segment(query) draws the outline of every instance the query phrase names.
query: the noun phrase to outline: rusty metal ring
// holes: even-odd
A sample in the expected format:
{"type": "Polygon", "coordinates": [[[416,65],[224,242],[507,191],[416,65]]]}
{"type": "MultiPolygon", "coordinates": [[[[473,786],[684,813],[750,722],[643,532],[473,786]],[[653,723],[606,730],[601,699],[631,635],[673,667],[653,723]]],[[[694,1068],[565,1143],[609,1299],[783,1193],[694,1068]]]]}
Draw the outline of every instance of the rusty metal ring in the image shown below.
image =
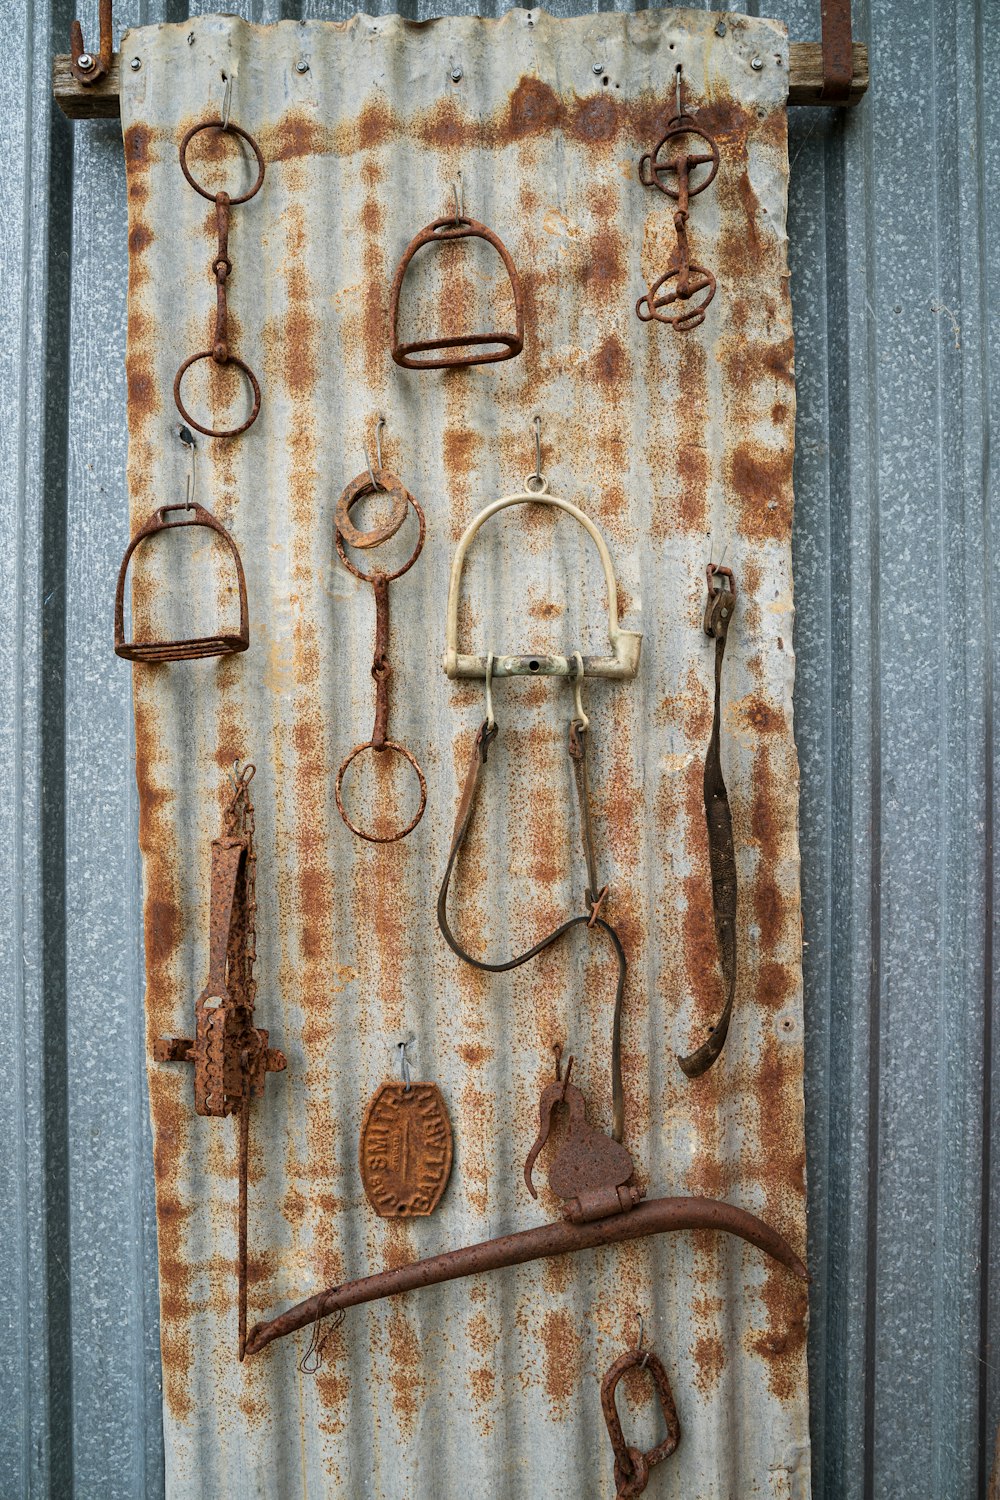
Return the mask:
{"type": "MultiPolygon", "coordinates": [[[[341,531],[335,527],[335,543],[338,554],[346,568],[356,577],[363,581],[372,583],[377,576],[386,584],[405,574],[413,565],[421,553],[424,544],[426,527],[424,511],[413,495],[404,490],[408,504],[412,506],[418,519],[419,529],[418,538],[413,552],[410,557],[403,565],[393,572],[369,574],[358,568],[347,556],[341,531]]],[[[370,485],[367,475],[364,481],[370,485]]],[[[354,498],[360,498],[360,493],[354,498]]]]}
{"type": "Polygon", "coordinates": [[[716,279],[712,272],[691,262],[687,273],[703,278],[683,299],[675,288],[660,295],[664,287],[679,274],[678,267],[673,267],[660,277],[635,304],[635,311],[641,322],[653,320],[673,326],[679,331],[688,331],[700,325],[704,320],[706,310],[714,298],[716,287],[716,279]],[[678,303],[684,304],[692,296],[696,296],[707,289],[708,295],[702,303],[693,307],[680,306],[673,316],[666,315],[663,309],[678,303]]]}
{"type": "Polygon", "coordinates": [[[367,841],[375,843],[391,843],[406,837],[419,823],[426,807],[427,793],[426,780],[419,764],[411,752],[399,743],[386,740],[378,751],[371,740],[354,747],[345,758],[338,771],[335,786],[335,796],[338,809],[344,822],[351,832],[367,841]],[[408,761],[416,773],[420,788],[420,803],[414,818],[402,829],[389,835],[378,835],[367,832],[355,826],[345,811],[341,796],[341,788],[345,773],[353,761],[364,751],[370,749],[378,753],[388,750],[396,752],[408,761]]]}
{"type": "Polygon", "coordinates": [[[626,1352],[610,1366],[601,1382],[601,1404],[615,1458],[615,1478],[618,1500],[632,1500],[644,1491],[648,1482],[650,1469],[675,1451],[680,1441],[681,1429],[667,1373],[660,1359],[651,1349],[640,1347],[626,1352]],[[626,1445],[616,1405],[616,1392],[619,1381],[628,1370],[637,1367],[646,1369],[652,1378],[667,1430],[667,1437],[645,1453],[626,1445]]]}
{"type": "Polygon", "coordinates": [[[654,186],[675,201],[679,196],[679,189],[662,180],[661,174],[678,170],[672,162],[657,164],[657,158],[670,140],[682,135],[696,135],[710,147],[710,154],[692,158],[687,156],[687,163],[689,167],[709,166],[709,171],[703,180],[693,184],[688,174],[688,198],[695,196],[711,185],[719,169],[720,155],[718,146],[712,137],[688,116],[680,116],[671,121],[667,131],[654,150],[645,154],[639,161],[639,175],[642,185],[647,187],[654,186]],[[644,175],[644,166],[648,174],[644,175]]]}
{"type": "Polygon", "coordinates": [[[177,371],[174,383],[174,400],[179,412],[186,423],[208,437],[217,438],[233,437],[247,430],[255,421],[259,413],[261,402],[260,386],[254,373],[246,363],[237,356],[228,353],[226,360],[217,360],[212,348],[194,354],[184,361],[177,371]],[[216,363],[233,365],[249,379],[254,395],[253,407],[249,416],[243,423],[230,429],[214,430],[198,422],[187,410],[181,398],[181,383],[184,375],[193,364],[206,359],[211,359],[216,363]]]}
{"type": "Polygon", "coordinates": [[[222,118],[203,122],[189,129],[183,138],[179,150],[181,169],[188,183],[198,193],[209,201],[216,202],[218,194],[209,191],[196,181],[187,164],[187,150],[192,139],[201,132],[213,128],[236,135],[247,142],[254,152],[258,166],[258,175],[252,187],[245,194],[227,199],[230,206],[242,204],[253,198],[261,188],[265,173],[265,164],[261,150],[257,142],[246,130],[232,123],[224,126],[222,118]]]}
{"type": "Polygon", "coordinates": [[[616,1500],[633,1500],[644,1492],[649,1482],[650,1468],[645,1456],[640,1450],[629,1446],[627,1452],[631,1467],[631,1473],[627,1473],[620,1459],[616,1457],[614,1465],[614,1478],[616,1489],[616,1500]]]}
{"type": "Polygon", "coordinates": [[[375,547],[396,534],[406,519],[410,497],[398,477],[388,470],[377,468],[369,475],[367,471],[357,476],[345,489],[337,502],[334,521],[335,531],[349,545],[361,550],[375,547]],[[354,504],[366,496],[384,493],[392,499],[393,507],[390,516],[382,525],[367,531],[360,531],[351,520],[350,512],[354,504]]]}

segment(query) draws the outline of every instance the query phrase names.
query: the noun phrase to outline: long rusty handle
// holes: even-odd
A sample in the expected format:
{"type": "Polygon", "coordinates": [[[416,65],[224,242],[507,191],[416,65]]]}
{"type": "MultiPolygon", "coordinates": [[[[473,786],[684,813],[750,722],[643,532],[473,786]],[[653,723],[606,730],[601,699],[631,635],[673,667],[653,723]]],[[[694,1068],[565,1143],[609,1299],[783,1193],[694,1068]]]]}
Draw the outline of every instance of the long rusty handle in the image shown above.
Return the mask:
{"type": "Polygon", "coordinates": [[[375,717],[371,743],[373,750],[382,752],[387,744],[389,703],[388,684],[392,671],[389,659],[389,580],[383,572],[374,572],[371,577],[376,609],[375,643],[371,673],[376,685],[376,702],[375,717]]]}
{"type": "Polygon", "coordinates": [[[253,1326],[246,1341],[246,1354],[257,1354],[270,1343],[336,1311],[429,1286],[540,1259],[678,1230],[715,1230],[734,1234],[771,1256],[804,1282],[810,1279],[805,1266],[782,1236],[759,1218],[732,1205],[703,1197],[671,1197],[651,1200],[612,1218],[579,1225],[561,1221],[461,1248],[328,1289],[296,1305],[271,1320],[253,1326]]]}

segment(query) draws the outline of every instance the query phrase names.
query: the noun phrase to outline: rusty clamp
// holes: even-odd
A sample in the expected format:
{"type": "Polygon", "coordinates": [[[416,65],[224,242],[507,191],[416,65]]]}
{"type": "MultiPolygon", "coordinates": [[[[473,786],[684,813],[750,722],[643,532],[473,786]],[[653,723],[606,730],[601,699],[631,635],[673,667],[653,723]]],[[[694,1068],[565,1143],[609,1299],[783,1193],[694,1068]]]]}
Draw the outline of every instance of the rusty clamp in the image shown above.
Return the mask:
{"type": "MultiPolygon", "coordinates": [[[[619,621],[617,588],[611,556],[604,538],[592,520],[573,503],[549,493],[544,477],[536,489],[530,485],[540,475],[528,475],[523,491],[496,500],[479,513],[466,529],[457,546],[451,570],[446,619],[446,648],[443,664],[445,672],[450,679],[485,679],[487,675],[487,656],[460,653],[458,649],[458,617],[462,572],[469,547],[476,534],[487,520],[510,506],[534,503],[554,507],[573,517],[588,533],[596,545],[604,573],[607,597],[610,656],[583,656],[583,676],[622,680],[633,679],[638,671],[642,633],[621,628],[619,621]]],[[[579,673],[575,656],[535,654],[497,655],[491,660],[490,675],[495,677],[555,675],[575,679],[579,673]]]]}

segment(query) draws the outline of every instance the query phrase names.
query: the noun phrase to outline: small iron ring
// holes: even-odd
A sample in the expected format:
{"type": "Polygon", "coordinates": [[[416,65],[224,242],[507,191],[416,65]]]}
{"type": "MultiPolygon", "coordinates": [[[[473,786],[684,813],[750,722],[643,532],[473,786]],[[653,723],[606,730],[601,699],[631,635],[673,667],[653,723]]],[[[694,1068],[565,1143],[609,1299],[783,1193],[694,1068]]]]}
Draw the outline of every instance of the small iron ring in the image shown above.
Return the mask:
{"type": "Polygon", "coordinates": [[[337,502],[334,521],[335,531],[348,544],[358,549],[372,548],[391,538],[401,527],[407,516],[409,500],[408,494],[398,477],[380,466],[369,475],[367,471],[357,476],[345,489],[337,502]],[[349,513],[356,502],[367,496],[381,493],[388,495],[393,503],[391,512],[385,523],[366,531],[360,531],[353,522],[349,513]]]}
{"type": "MultiPolygon", "coordinates": [[[[424,544],[426,528],[425,514],[421,506],[412,495],[404,490],[408,504],[412,506],[418,519],[419,529],[418,538],[413,552],[408,560],[396,570],[390,573],[379,573],[378,576],[386,583],[393,581],[407,572],[413,565],[421,553],[424,544]]],[[[366,573],[357,567],[347,556],[344,543],[344,538],[339,528],[335,523],[335,543],[338,554],[345,567],[356,577],[363,581],[373,583],[375,575],[366,573]]],[[[370,493],[370,481],[365,474],[364,483],[370,493]]],[[[359,499],[363,491],[359,490],[353,500],[359,499]]],[[[393,531],[386,533],[391,536],[393,531]]]]}
{"type": "Polygon", "coordinates": [[[208,191],[193,176],[187,164],[187,150],[192,139],[203,131],[214,128],[237,136],[246,141],[254,152],[258,167],[258,175],[252,187],[245,193],[239,196],[229,197],[229,206],[235,206],[246,202],[253,198],[261,188],[265,173],[265,164],[261,150],[255,139],[245,130],[231,122],[225,125],[221,119],[217,119],[203,122],[189,129],[183,138],[180,147],[180,166],[187,181],[201,196],[214,203],[217,197],[216,193],[208,191]]]}
{"type": "Polygon", "coordinates": [[[714,180],[719,168],[720,160],[719,148],[713,139],[688,116],[682,116],[672,121],[665,134],[653,151],[645,154],[640,160],[639,171],[640,180],[645,187],[654,186],[675,201],[679,196],[679,188],[662,179],[661,174],[677,171],[672,162],[658,163],[657,157],[670,140],[688,134],[698,136],[708,145],[710,153],[692,157],[685,153],[687,168],[708,167],[709,171],[703,179],[693,183],[688,172],[688,196],[693,197],[705,190],[714,180]]]}
{"type": "Polygon", "coordinates": [[[361,838],[374,843],[391,843],[406,837],[419,823],[426,807],[427,793],[426,780],[419,764],[411,752],[399,743],[387,740],[378,752],[389,750],[397,753],[408,761],[416,773],[420,788],[420,802],[416,814],[403,829],[388,835],[377,835],[358,828],[347,815],[342,802],[341,791],[344,776],[353,761],[364,751],[370,749],[375,750],[373,742],[369,741],[354,747],[345,758],[338,771],[335,786],[335,796],[338,809],[344,822],[351,832],[361,838]]]}
{"type": "Polygon", "coordinates": [[[183,362],[176,374],[174,384],[174,399],[179,412],[186,423],[208,437],[217,438],[233,437],[247,430],[255,421],[259,413],[261,402],[260,386],[254,373],[247,364],[237,356],[230,353],[224,361],[216,360],[213,349],[196,352],[183,362]],[[216,363],[233,365],[246,376],[250,383],[254,394],[253,406],[249,417],[241,424],[229,429],[215,430],[200,423],[186,410],[181,397],[181,385],[183,377],[189,368],[196,363],[209,358],[216,363]]]}

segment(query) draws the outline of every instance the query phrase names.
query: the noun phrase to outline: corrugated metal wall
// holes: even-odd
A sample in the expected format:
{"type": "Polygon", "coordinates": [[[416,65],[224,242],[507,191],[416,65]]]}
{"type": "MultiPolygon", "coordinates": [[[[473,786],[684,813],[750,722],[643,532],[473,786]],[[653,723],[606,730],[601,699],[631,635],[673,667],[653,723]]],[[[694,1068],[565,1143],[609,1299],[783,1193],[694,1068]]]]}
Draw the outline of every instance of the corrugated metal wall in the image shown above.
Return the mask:
{"type": "MultiPolygon", "coordinates": [[[[992,497],[997,492],[988,413],[996,401],[998,153],[996,104],[983,94],[1000,67],[1000,44],[987,7],[960,0],[919,7],[884,0],[856,11],[856,32],[872,46],[872,91],[857,113],[792,112],[790,233],[799,392],[796,535],[796,726],[801,764],[811,1242],[814,1489],[827,1500],[984,1494],[1000,1391],[987,1279],[997,1257],[998,1193],[990,1187],[996,1053],[992,1029],[992,497]]],[[[70,12],[5,0],[0,11],[10,51],[0,121],[5,180],[0,236],[0,378],[7,408],[0,430],[0,741],[10,773],[0,786],[0,835],[7,850],[2,995],[9,1081],[0,1095],[0,1184],[7,1215],[0,1251],[0,1300],[6,1337],[0,1433],[0,1494],[155,1497],[162,1489],[155,1254],[143,1043],[140,917],[128,674],[109,651],[110,601],[126,525],[124,352],[126,267],[124,170],[117,124],[64,122],[49,99],[50,53],[65,50],[70,12]]],[[[788,21],[793,39],[818,35],[818,4],[785,0],[761,8],[788,21]]],[[[119,5],[116,27],[182,17],[187,7],[119,5]]],[[[297,14],[297,5],[238,5],[256,21],[297,14]]],[[[347,9],[305,4],[301,14],[341,17],[347,9]]]]}

